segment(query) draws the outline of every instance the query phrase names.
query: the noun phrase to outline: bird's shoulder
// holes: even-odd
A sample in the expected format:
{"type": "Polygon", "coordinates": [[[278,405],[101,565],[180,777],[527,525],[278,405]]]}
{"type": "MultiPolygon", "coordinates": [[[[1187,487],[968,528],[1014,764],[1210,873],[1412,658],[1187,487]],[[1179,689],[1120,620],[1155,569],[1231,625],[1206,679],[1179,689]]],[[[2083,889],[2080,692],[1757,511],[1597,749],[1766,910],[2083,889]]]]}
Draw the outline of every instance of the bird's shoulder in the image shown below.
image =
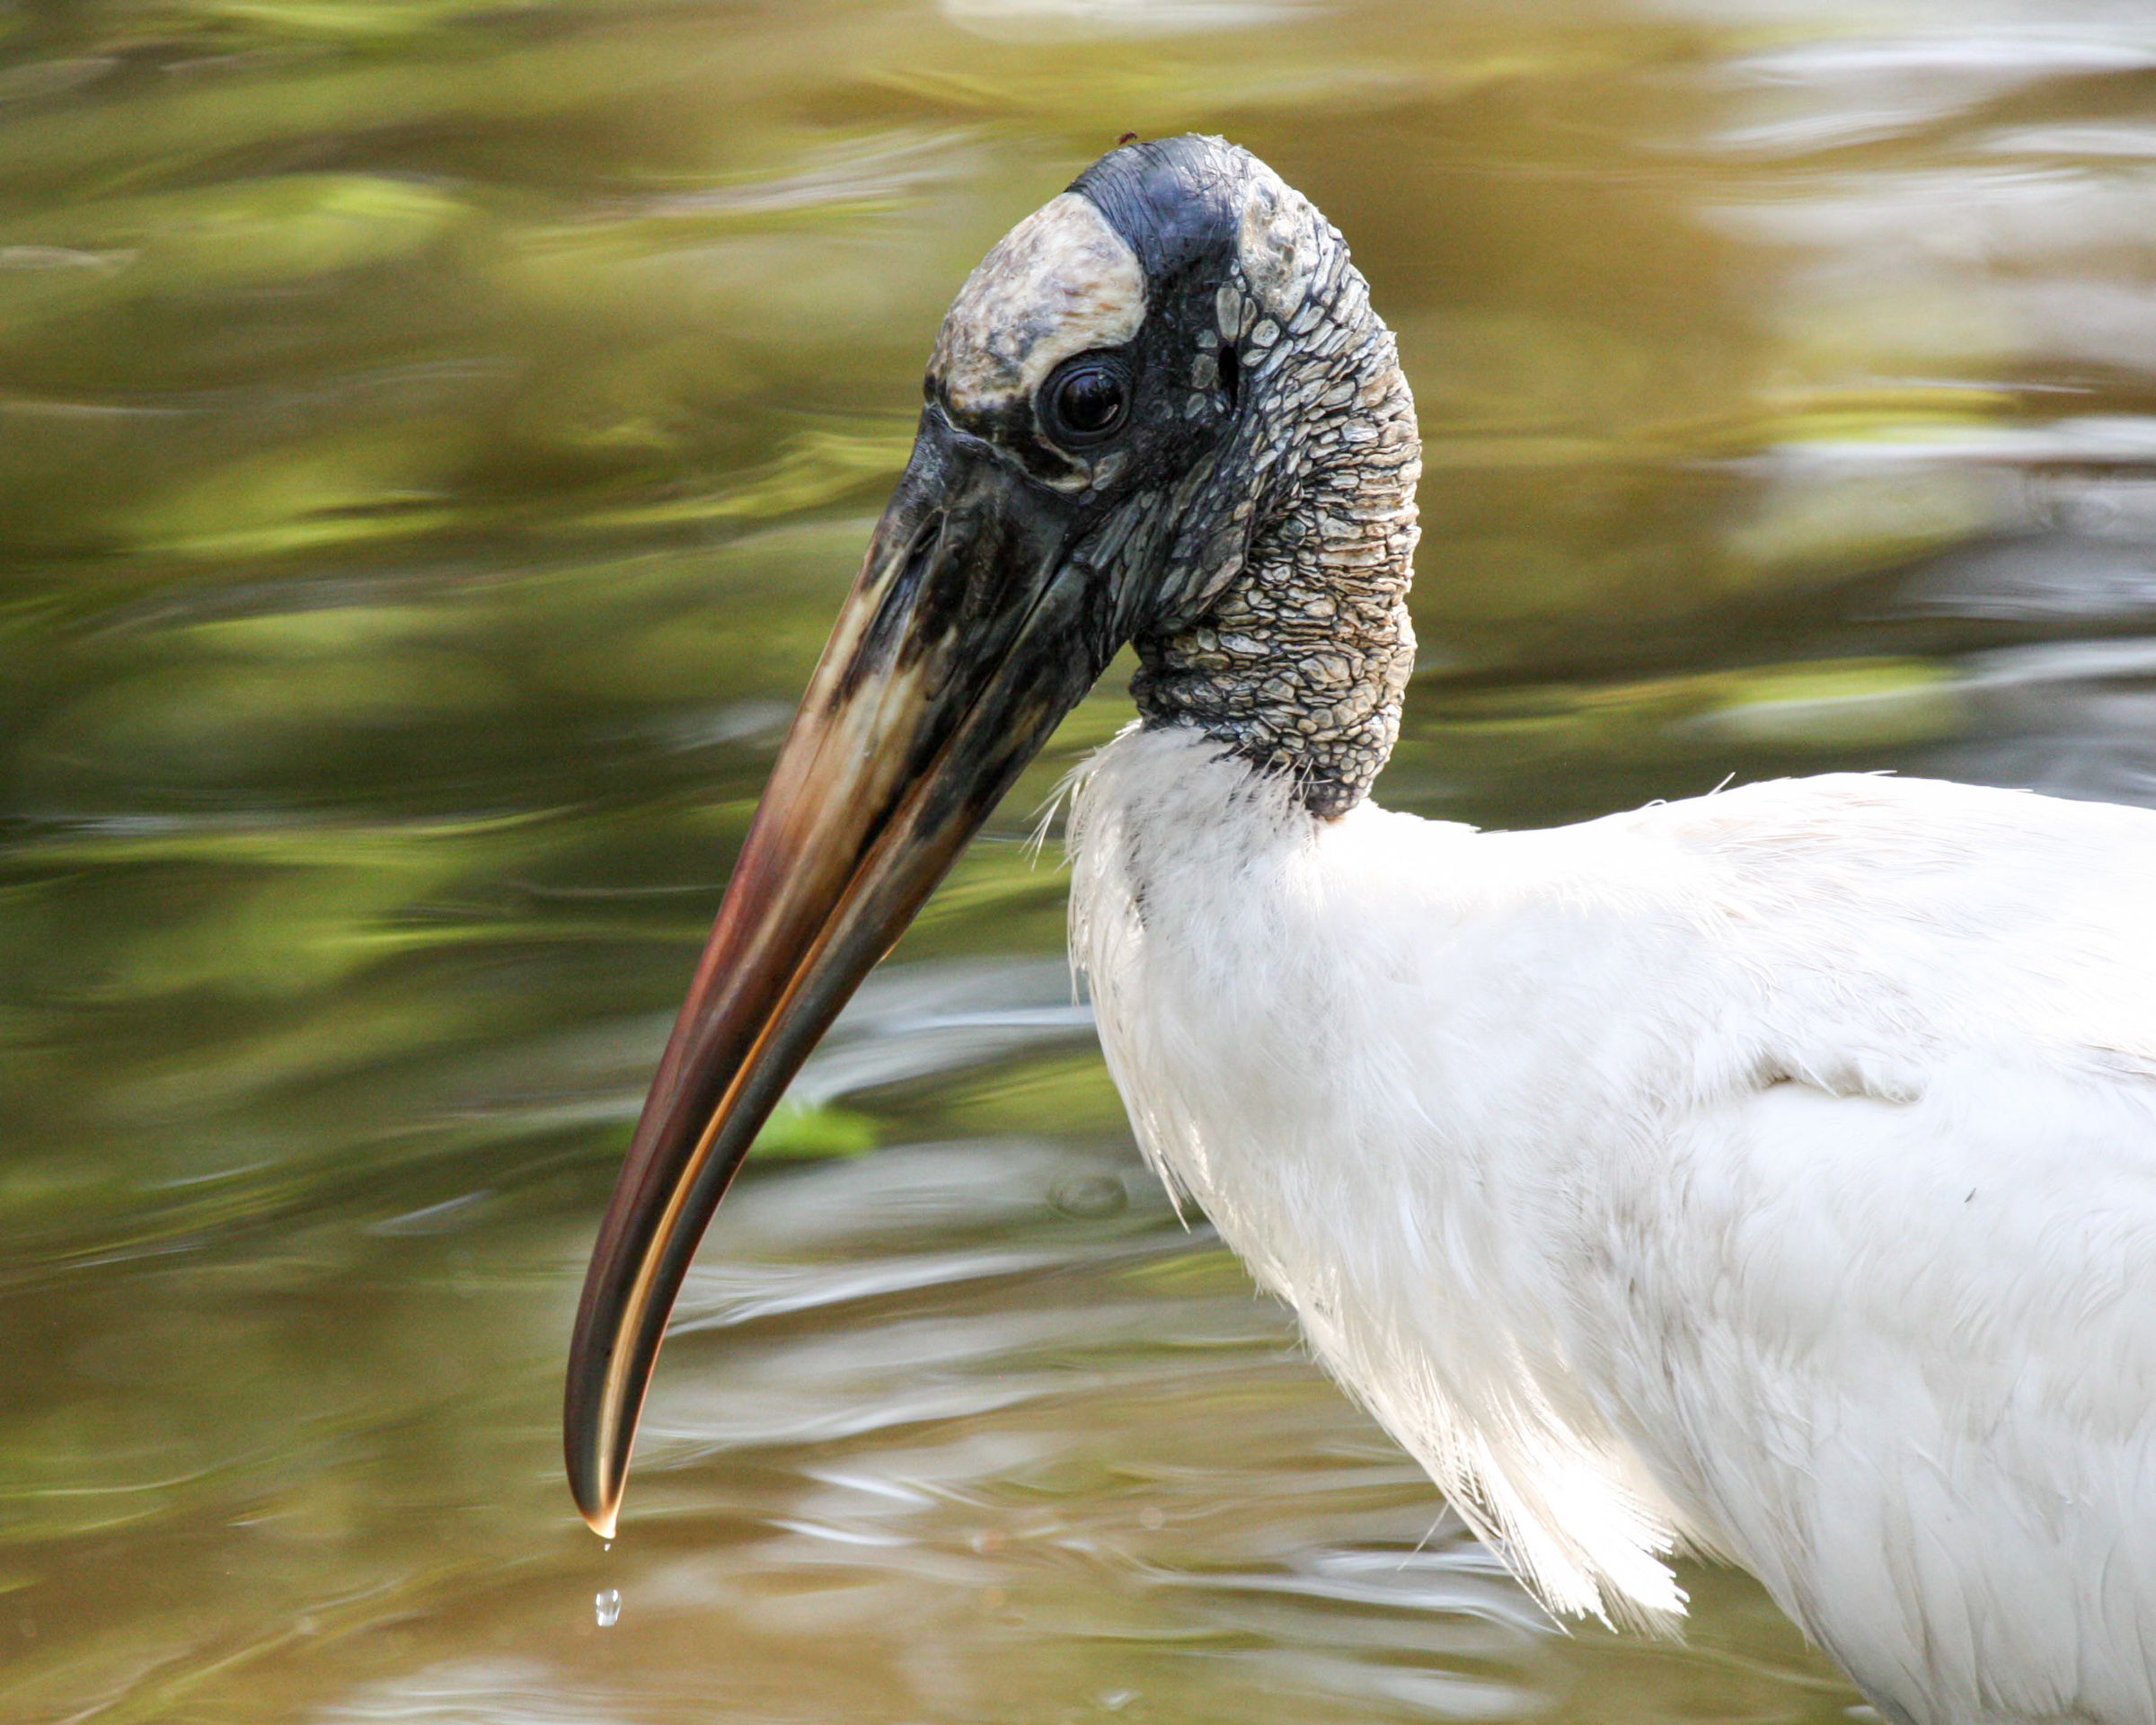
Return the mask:
{"type": "Polygon", "coordinates": [[[1887,1101],[1905,1089],[1892,1075],[1975,1056],[2139,1083],[2156,1079],[2156,811],[1954,783],[1877,775],[1834,775],[1762,783],[1558,828],[1486,835],[1427,822],[1392,822],[1371,836],[1401,898],[1429,924],[1422,944],[1433,970],[1475,971],[1499,1002],[1515,990],[1571,1004],[1575,1029],[1698,1048],[1749,1048],[1744,1058],[1769,1075],[1842,1076],[1828,1088],[1864,1088],[1847,1075],[1873,1071],[1887,1101]]]}
{"type": "Polygon", "coordinates": [[[1672,886],[1734,904],[1748,892],[1821,916],[1832,899],[1878,916],[1901,910],[1940,918],[1983,902],[2000,907],[2023,903],[2050,912],[2092,908],[2147,879],[2156,863],[2156,810],[1993,787],[1890,775],[1847,774],[1763,782],[1685,800],[1663,802],[1545,833],[1515,836],[1545,841],[1552,868],[1595,869],[1597,858],[1623,858],[1633,867],[1673,869],[1672,886]]]}
{"type": "Polygon", "coordinates": [[[1842,774],[1763,782],[1677,801],[1661,802],[1576,830],[1607,827],[1755,875],[1763,871],[1869,892],[1904,880],[1956,892],[2016,894],[2040,883],[2052,897],[2063,888],[2122,883],[2156,862],[2156,809],[2061,798],[2024,791],[1880,774],[1842,774]]]}
{"type": "Polygon", "coordinates": [[[1773,1011],[1773,995],[1786,992],[1807,1028],[1833,1027],[1940,1062],[1980,1056],[2006,1071],[2027,1060],[2070,1077],[2156,1085],[2156,810],[1954,783],[1869,774],[1772,783],[1635,816],[1641,836],[1701,870],[1712,920],[1763,976],[1770,1016],[1795,1022],[1795,1013],[1773,1011]]]}

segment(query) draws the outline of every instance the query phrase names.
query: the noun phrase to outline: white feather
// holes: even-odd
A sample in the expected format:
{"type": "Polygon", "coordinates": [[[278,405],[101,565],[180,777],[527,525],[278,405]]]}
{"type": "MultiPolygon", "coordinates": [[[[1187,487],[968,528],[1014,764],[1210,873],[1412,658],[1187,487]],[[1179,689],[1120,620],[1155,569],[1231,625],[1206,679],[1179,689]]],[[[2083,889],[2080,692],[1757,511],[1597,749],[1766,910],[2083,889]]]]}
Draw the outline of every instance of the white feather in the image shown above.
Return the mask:
{"type": "Polygon", "coordinates": [[[1255,772],[1192,730],[1130,730],[1084,769],[1073,813],[1073,946],[1140,1143],[1169,1184],[1198,1202],[1261,1282],[1296,1309],[1313,1349],[1556,1609],[1669,1625],[1684,1606],[1666,1559],[1686,1544],[1747,1566],[1890,1715],[1922,1721],[2156,1721],[2156,813],[1920,781],[1847,776],[1764,784],[1556,830],[1489,835],[1361,806],[1337,822],[1312,822],[1279,775],[1255,772]]]}

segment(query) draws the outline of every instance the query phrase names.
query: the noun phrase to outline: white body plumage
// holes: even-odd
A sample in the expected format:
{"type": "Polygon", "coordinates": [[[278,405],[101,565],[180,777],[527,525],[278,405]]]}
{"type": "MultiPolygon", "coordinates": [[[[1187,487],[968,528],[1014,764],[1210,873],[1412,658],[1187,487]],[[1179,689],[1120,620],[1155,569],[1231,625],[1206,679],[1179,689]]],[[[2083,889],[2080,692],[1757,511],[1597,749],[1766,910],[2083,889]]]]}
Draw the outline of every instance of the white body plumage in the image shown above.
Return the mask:
{"type": "Polygon", "coordinates": [[[1189,728],[1127,731],[1085,770],[1074,812],[1073,955],[1093,991],[1108,1058],[1147,1154],[1301,1319],[1312,1349],[1559,1609],[1667,1623],[1684,1604],[1664,1558],[1683,1544],[1742,1562],[1890,1714],[1918,1721],[2156,1721],[2156,813],[1921,781],[1847,776],[1767,784],[1551,831],[1485,835],[1360,805],[1339,821],[1312,820],[1280,775],[1258,773],[1189,728]]]}

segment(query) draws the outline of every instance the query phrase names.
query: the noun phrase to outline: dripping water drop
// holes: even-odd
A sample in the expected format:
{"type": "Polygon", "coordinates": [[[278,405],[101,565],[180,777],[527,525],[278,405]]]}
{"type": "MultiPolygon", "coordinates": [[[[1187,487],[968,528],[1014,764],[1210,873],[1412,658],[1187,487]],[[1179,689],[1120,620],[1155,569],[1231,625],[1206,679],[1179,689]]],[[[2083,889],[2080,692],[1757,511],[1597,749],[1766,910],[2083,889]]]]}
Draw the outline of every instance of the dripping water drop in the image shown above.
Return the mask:
{"type": "Polygon", "coordinates": [[[622,1606],[621,1594],[617,1588],[609,1588],[597,1593],[595,1597],[595,1620],[599,1628],[611,1628],[618,1622],[622,1606]]]}

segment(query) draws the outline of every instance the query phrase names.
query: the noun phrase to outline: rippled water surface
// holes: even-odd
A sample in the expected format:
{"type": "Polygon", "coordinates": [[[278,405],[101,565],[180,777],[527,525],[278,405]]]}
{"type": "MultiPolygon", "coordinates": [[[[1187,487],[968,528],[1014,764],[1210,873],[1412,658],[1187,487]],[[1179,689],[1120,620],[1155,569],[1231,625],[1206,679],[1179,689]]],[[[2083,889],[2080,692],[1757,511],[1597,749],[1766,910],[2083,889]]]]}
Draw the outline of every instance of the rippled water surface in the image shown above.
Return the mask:
{"type": "Polygon", "coordinates": [[[1301,4],[1275,0],[956,0],[906,5],[597,0],[15,0],[0,10],[0,1707],[8,1721],[623,1721],[1837,1720],[1855,1699],[1741,1577],[1696,1567],[1684,1647],[1553,1627],[1300,1349],[1205,1228],[1183,1229],[1140,1165],[1060,959],[1063,877],[1019,843],[1053,779],[1127,715],[1119,676],[1081,710],[817,1058],[706,1244],[660,1373],[623,1538],[606,1551],[576,1523],[557,1471],[559,1364],[584,1255],[648,1074],[784,721],[907,444],[920,367],[942,305],[982,248],[1124,131],[1223,130],[1267,156],[1344,228],[1401,340],[1428,436],[1418,622],[1425,649],[1386,801],[1483,824],[1537,824],[1782,771],[1887,766],[2156,801],[2156,14],[2146,3],[1301,4]]]}

